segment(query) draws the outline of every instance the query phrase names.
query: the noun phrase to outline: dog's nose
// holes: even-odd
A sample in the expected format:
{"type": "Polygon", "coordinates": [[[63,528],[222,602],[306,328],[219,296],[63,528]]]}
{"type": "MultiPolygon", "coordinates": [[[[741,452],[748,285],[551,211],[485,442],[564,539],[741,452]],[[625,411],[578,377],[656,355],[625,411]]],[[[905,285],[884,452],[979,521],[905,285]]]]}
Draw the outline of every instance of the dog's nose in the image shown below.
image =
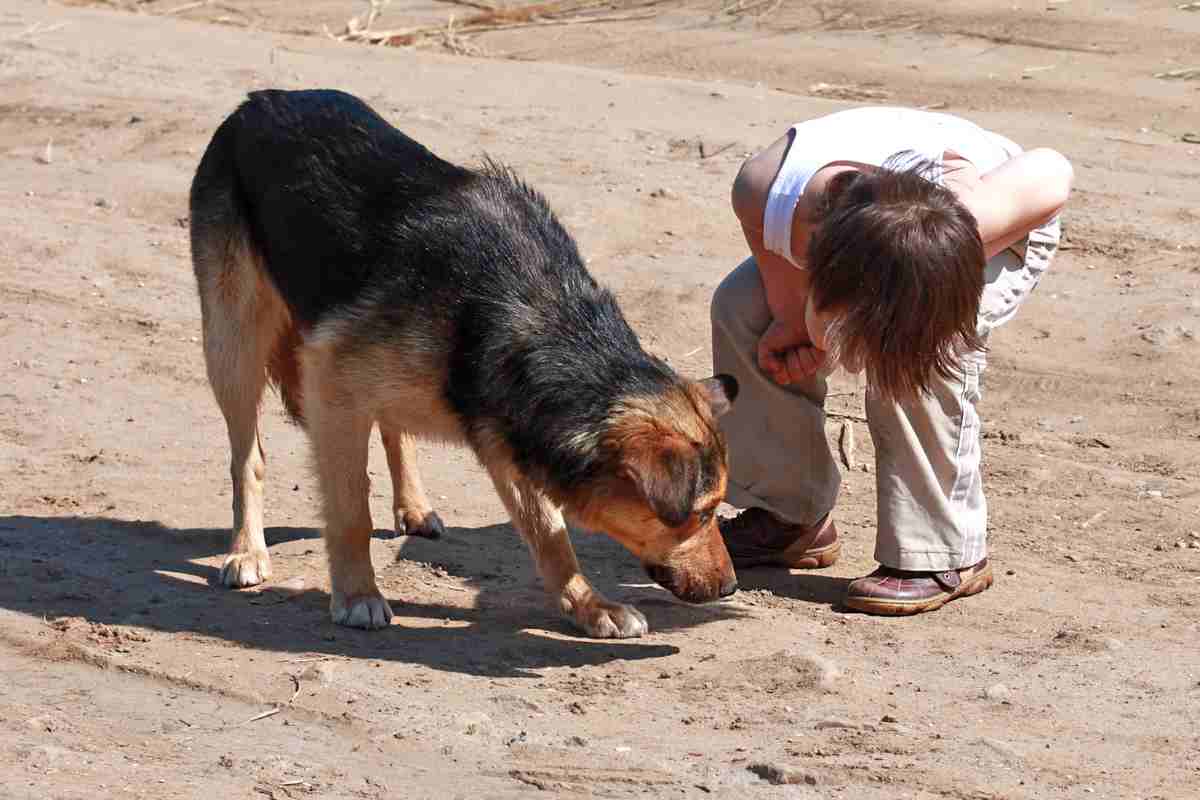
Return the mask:
{"type": "Polygon", "coordinates": [[[727,581],[722,584],[719,591],[719,596],[722,598],[728,597],[736,592],[738,587],[738,583],[736,577],[730,577],[727,581]]]}

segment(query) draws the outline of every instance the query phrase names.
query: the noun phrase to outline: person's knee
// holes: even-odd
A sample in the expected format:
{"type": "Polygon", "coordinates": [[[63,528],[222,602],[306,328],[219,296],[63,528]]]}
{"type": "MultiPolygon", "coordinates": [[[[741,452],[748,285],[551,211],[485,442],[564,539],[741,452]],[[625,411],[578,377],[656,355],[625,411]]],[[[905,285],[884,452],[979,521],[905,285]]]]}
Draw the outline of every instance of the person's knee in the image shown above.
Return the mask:
{"type": "Polygon", "coordinates": [[[760,315],[762,309],[765,305],[765,298],[759,273],[753,258],[749,258],[724,278],[714,292],[710,306],[710,316],[714,328],[727,327],[732,323],[739,321],[745,322],[748,318],[760,315]]]}

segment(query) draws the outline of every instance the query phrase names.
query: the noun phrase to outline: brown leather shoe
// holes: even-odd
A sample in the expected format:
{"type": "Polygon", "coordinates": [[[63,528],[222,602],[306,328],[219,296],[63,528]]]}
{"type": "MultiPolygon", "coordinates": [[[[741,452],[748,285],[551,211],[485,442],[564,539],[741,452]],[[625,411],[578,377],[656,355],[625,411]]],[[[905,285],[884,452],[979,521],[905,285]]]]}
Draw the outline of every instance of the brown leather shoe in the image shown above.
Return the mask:
{"type": "Polygon", "coordinates": [[[733,517],[720,520],[719,527],[735,568],[744,568],[763,565],[780,566],[795,569],[815,569],[830,566],[837,560],[841,548],[831,514],[812,526],[791,524],[780,520],[763,508],[750,508],[733,517]]]}
{"type": "Polygon", "coordinates": [[[872,574],[852,581],[847,589],[845,606],[869,614],[894,616],[909,615],[935,610],[955,599],[976,594],[990,587],[993,581],[992,571],[986,558],[970,567],[942,572],[921,572],[903,571],[881,566],[872,574]]]}

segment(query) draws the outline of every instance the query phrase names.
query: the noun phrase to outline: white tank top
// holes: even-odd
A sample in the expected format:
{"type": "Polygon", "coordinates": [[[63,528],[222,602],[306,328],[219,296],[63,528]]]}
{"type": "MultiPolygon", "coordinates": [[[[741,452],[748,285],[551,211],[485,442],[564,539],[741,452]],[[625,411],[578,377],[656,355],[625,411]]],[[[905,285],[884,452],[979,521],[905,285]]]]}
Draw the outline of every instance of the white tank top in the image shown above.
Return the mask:
{"type": "Polygon", "coordinates": [[[791,250],[792,221],[797,202],[815,173],[834,161],[850,161],[879,166],[901,153],[912,153],[912,160],[926,160],[934,165],[933,179],[940,181],[943,155],[946,151],[954,152],[973,164],[981,174],[990,171],[1022,151],[1018,145],[969,121],[947,114],[895,107],[862,107],[839,112],[794,125],[792,142],[768,195],[764,216],[764,247],[800,267],[791,250]]]}

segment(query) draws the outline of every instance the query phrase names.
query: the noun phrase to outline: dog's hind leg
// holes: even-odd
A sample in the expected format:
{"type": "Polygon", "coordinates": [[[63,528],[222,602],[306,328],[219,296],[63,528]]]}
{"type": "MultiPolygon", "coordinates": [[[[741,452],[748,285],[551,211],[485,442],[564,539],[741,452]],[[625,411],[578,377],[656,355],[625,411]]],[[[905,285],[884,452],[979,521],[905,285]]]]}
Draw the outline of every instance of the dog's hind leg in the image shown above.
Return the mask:
{"type": "Polygon", "coordinates": [[[374,629],[388,626],[393,615],[389,605],[378,589],[370,555],[370,546],[373,527],[369,504],[368,450],[374,419],[359,403],[359,386],[353,379],[354,367],[342,362],[329,346],[305,346],[302,352],[302,374],[305,418],[313,448],[322,493],[325,523],[324,532],[331,584],[330,609],[333,622],[352,627],[374,629]]]}
{"type": "Polygon", "coordinates": [[[204,350],[209,381],[227,426],[231,455],[233,525],[228,554],[221,568],[220,582],[227,587],[243,587],[259,584],[271,576],[271,567],[263,532],[263,489],[265,461],[258,430],[259,407],[266,381],[266,362],[287,314],[274,290],[266,286],[252,264],[253,254],[235,239],[222,249],[225,263],[206,265],[200,263],[204,249],[196,248],[202,306],[204,350]]]}
{"type": "Polygon", "coordinates": [[[393,506],[396,533],[435,539],[444,534],[444,525],[438,514],[433,510],[425,492],[416,464],[415,443],[411,435],[387,426],[381,421],[380,432],[387,459],[393,487],[393,506]]]}
{"type": "Polygon", "coordinates": [[[641,636],[649,630],[646,618],[633,606],[612,602],[591,586],[581,572],[561,510],[541,491],[523,479],[511,480],[505,469],[498,468],[490,471],[497,490],[519,532],[529,548],[545,588],[563,615],[590,636],[601,638],[627,638],[641,636]]]}

